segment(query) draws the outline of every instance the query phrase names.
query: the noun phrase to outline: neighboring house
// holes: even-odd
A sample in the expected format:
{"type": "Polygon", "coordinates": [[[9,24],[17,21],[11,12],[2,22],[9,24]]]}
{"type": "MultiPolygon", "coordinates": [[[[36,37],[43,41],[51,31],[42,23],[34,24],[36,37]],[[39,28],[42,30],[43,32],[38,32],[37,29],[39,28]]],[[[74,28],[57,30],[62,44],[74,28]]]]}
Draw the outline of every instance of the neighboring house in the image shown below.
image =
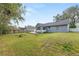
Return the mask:
{"type": "Polygon", "coordinates": [[[10,33],[18,33],[19,32],[18,28],[14,26],[10,26],[10,30],[9,28],[10,33]]]}
{"type": "Polygon", "coordinates": [[[42,32],[40,33],[45,32],[67,32],[71,31],[75,32],[79,32],[79,20],[75,20],[75,22],[76,28],[69,28],[69,27],[71,20],[61,20],[59,21],[48,23],[43,24],[39,23],[36,25],[36,32],[42,32]]]}
{"type": "Polygon", "coordinates": [[[27,27],[26,25],[26,30],[29,32],[34,32],[35,28],[34,26],[28,25],[27,27]]]}
{"type": "Polygon", "coordinates": [[[35,27],[28,25],[30,26],[25,26],[24,28],[20,27],[19,26],[19,31],[22,32],[34,32],[35,28],[35,27]]]}
{"type": "Polygon", "coordinates": [[[19,32],[27,32],[26,29],[26,28],[19,27],[18,30],[19,28],[19,32]]]}

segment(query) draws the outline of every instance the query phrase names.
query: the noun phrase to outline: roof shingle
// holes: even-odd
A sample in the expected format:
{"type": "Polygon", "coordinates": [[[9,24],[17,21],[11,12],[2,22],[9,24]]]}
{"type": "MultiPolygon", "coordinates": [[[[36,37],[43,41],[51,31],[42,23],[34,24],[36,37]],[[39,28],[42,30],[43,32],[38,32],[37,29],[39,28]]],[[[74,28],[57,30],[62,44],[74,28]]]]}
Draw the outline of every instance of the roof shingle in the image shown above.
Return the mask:
{"type": "Polygon", "coordinates": [[[58,26],[65,25],[69,24],[69,20],[61,20],[63,21],[53,22],[42,24],[40,23],[36,25],[36,27],[43,26],[41,27],[50,26],[58,26]]]}

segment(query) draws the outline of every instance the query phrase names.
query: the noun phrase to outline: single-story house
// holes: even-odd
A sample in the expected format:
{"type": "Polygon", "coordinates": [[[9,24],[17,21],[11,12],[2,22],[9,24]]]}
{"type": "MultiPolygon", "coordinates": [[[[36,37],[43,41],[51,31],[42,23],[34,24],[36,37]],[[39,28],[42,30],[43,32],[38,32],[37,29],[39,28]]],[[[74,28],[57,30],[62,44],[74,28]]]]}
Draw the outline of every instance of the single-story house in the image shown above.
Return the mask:
{"type": "Polygon", "coordinates": [[[69,27],[71,20],[62,20],[58,21],[49,23],[43,23],[45,24],[39,23],[36,25],[36,32],[42,32],[40,33],[45,32],[69,32],[70,31],[75,32],[79,32],[79,20],[75,20],[75,22],[76,28],[69,28],[69,27]]]}
{"type": "Polygon", "coordinates": [[[19,28],[19,32],[34,32],[35,28],[36,27],[32,26],[28,25],[30,26],[20,27],[19,28]]]}
{"type": "Polygon", "coordinates": [[[9,28],[10,33],[18,33],[19,32],[18,28],[14,26],[10,26],[10,30],[9,28]]]}

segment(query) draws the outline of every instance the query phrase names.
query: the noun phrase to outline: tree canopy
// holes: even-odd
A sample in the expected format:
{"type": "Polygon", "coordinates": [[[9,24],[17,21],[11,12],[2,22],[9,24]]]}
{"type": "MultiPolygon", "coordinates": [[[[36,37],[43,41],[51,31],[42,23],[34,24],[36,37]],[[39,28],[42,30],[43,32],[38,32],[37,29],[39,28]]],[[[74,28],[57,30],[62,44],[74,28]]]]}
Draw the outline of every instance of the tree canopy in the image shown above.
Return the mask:
{"type": "Polygon", "coordinates": [[[1,3],[0,6],[0,28],[1,32],[5,32],[3,30],[5,27],[7,29],[6,27],[8,27],[8,24],[11,24],[11,20],[12,20],[17,23],[20,21],[23,21],[24,20],[22,16],[22,15],[24,12],[24,8],[22,4],[18,3],[1,3]],[[4,28],[3,28],[3,27],[4,27],[4,28]]]}
{"type": "Polygon", "coordinates": [[[75,28],[76,27],[75,24],[75,20],[78,19],[79,19],[79,6],[77,4],[76,6],[72,6],[63,11],[62,15],[60,15],[60,14],[55,16],[55,18],[57,21],[60,20],[66,20],[70,19],[71,21],[70,26],[71,28],[75,28]]]}

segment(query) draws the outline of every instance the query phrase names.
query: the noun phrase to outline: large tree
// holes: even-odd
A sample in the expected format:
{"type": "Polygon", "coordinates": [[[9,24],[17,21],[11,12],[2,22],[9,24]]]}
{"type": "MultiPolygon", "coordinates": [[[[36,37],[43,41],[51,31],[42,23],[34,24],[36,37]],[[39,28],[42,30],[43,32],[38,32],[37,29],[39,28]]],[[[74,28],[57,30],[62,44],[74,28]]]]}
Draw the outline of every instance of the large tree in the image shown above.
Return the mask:
{"type": "Polygon", "coordinates": [[[1,32],[0,33],[5,32],[4,30],[8,28],[5,27],[9,27],[7,26],[11,23],[11,19],[12,20],[17,23],[20,21],[24,20],[22,16],[22,13],[24,13],[24,8],[22,4],[18,3],[1,3],[0,6],[0,30],[1,32]]]}
{"type": "Polygon", "coordinates": [[[76,27],[75,24],[75,20],[79,19],[79,8],[77,4],[76,6],[72,6],[68,8],[64,11],[63,11],[62,15],[56,15],[55,18],[57,21],[60,20],[66,20],[70,19],[71,21],[70,26],[71,28],[75,28],[76,27]]]}
{"type": "Polygon", "coordinates": [[[55,15],[57,16],[53,16],[56,21],[58,21],[62,20],[62,16],[59,14],[55,15]]]}
{"type": "Polygon", "coordinates": [[[66,19],[71,19],[70,27],[73,28],[77,27],[75,25],[75,19],[76,21],[79,17],[79,8],[76,4],[76,6],[73,6],[66,9],[63,13],[63,18],[66,19]]]}

